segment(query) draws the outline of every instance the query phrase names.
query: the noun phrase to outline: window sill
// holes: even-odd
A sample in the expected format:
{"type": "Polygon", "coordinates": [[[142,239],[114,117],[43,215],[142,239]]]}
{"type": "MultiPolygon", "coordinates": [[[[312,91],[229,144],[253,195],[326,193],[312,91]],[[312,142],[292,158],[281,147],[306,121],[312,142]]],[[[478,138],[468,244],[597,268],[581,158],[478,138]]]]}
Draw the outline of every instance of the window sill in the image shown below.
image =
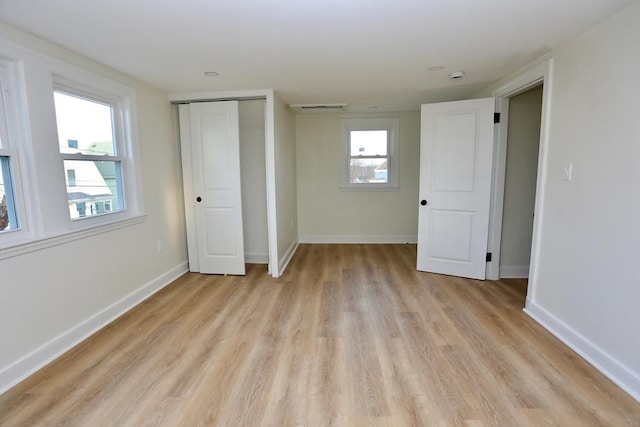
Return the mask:
{"type": "Polygon", "coordinates": [[[134,217],[105,224],[78,231],[72,231],[57,235],[33,239],[23,243],[17,243],[5,248],[0,248],[0,260],[6,259],[64,244],[120,229],[142,223],[146,220],[146,215],[140,215],[134,217]]]}

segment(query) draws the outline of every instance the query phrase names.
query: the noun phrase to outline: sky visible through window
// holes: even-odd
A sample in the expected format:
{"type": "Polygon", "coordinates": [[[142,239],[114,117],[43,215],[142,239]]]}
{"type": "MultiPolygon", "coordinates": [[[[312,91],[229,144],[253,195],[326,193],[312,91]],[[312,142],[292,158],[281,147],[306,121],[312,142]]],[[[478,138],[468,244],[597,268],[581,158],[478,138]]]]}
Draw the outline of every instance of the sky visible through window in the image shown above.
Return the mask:
{"type": "Polygon", "coordinates": [[[111,106],[106,105],[72,96],[58,92],[54,92],[57,125],[59,140],[60,151],[66,153],[78,151],[69,148],[69,140],[77,141],[77,147],[83,154],[102,155],[114,155],[112,112],[111,106]],[[98,142],[98,147],[92,146],[98,142]]]}
{"type": "Polygon", "coordinates": [[[350,146],[351,156],[387,156],[387,130],[367,130],[363,131],[350,131],[350,146]]]}

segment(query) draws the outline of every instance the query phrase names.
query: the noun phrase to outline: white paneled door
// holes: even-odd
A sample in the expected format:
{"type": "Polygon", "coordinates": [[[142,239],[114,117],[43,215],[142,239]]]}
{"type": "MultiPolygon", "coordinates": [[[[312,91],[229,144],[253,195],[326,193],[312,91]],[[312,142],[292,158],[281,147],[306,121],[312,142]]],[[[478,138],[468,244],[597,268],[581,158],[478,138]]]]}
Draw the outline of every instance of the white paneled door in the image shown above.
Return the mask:
{"type": "Polygon", "coordinates": [[[239,141],[238,101],[192,103],[189,105],[191,161],[193,193],[193,202],[196,225],[195,229],[199,269],[200,273],[244,275],[245,271],[242,214],[239,141]]]}
{"type": "Polygon", "coordinates": [[[422,105],[421,114],[421,135],[418,243],[417,270],[478,279],[485,279],[491,187],[495,98],[471,100],[422,105]]]}

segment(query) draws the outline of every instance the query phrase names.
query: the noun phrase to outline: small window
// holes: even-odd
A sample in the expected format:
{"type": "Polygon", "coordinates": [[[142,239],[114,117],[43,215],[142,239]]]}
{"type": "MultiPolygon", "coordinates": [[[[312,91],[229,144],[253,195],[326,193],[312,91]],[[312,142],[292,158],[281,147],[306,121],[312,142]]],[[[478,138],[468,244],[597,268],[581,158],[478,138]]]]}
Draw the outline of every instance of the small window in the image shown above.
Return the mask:
{"type": "Polygon", "coordinates": [[[395,118],[377,119],[342,119],[342,152],[344,156],[342,171],[341,188],[346,189],[358,189],[369,190],[376,189],[385,190],[398,188],[398,142],[399,119],[395,118]]]}
{"type": "Polygon", "coordinates": [[[67,187],[75,187],[76,185],[76,179],[75,170],[73,169],[68,169],[66,170],[67,176],[67,187]]]}
{"type": "Polygon", "coordinates": [[[56,91],[54,95],[59,143],[59,147],[67,179],[67,200],[71,220],[125,210],[123,192],[123,169],[124,157],[120,155],[122,150],[118,138],[119,131],[114,120],[116,105],[107,102],[88,99],[75,94],[56,91]],[[111,208],[107,212],[103,207],[106,201],[111,208]]]}

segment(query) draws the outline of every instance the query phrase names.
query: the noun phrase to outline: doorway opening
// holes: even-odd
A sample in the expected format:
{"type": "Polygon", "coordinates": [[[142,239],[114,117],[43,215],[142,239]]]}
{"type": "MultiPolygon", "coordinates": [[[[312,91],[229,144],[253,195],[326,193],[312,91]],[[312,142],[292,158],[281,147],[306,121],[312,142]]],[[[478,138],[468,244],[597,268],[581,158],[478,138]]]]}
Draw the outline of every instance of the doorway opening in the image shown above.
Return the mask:
{"type": "Polygon", "coordinates": [[[540,84],[523,92],[509,97],[506,156],[505,183],[503,201],[502,230],[499,261],[499,279],[508,279],[508,285],[516,290],[518,295],[522,295],[524,306],[530,264],[538,164],[543,85],[540,84]]]}
{"type": "Polygon", "coordinates": [[[265,131],[265,99],[255,99],[253,100],[239,100],[239,127],[240,149],[241,185],[244,238],[245,262],[252,264],[268,264],[269,259],[266,178],[265,131]]]}
{"type": "Polygon", "coordinates": [[[535,298],[540,235],[544,220],[543,212],[548,146],[548,136],[553,58],[535,66],[496,89],[493,94],[496,98],[496,111],[500,113],[500,120],[496,130],[494,157],[494,172],[492,178],[492,193],[488,249],[493,255],[487,266],[487,279],[494,280],[510,277],[527,277],[525,310],[535,298]],[[518,141],[508,141],[514,139],[513,130],[517,134],[527,134],[529,141],[526,146],[513,149],[511,154],[520,159],[508,166],[507,160],[508,145],[518,146],[518,141]],[[511,102],[516,104],[515,125],[510,127],[511,102]],[[526,171],[520,175],[518,161],[526,163],[526,171]],[[507,167],[511,169],[509,189],[507,190],[507,167]],[[518,124],[520,119],[523,115],[526,125],[518,124]],[[516,245],[519,253],[515,254],[511,252],[516,245]],[[517,104],[530,104],[523,107],[517,104]]]}
{"type": "Polygon", "coordinates": [[[528,279],[532,240],[539,148],[543,85],[539,85],[509,98],[509,117],[507,133],[507,150],[503,207],[499,273],[500,278],[511,278],[528,279]]]}

